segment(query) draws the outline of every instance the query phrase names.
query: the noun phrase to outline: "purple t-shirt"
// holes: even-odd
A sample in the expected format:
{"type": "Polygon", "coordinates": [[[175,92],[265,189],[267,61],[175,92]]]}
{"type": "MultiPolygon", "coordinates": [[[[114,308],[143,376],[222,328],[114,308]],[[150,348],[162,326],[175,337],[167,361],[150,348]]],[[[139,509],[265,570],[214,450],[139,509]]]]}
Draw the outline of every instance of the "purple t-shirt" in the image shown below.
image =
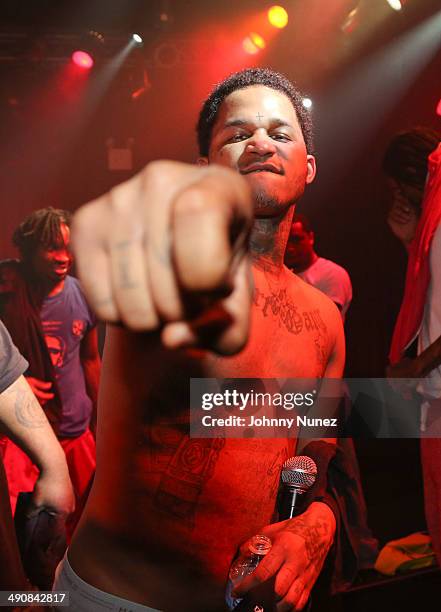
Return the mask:
{"type": "Polygon", "coordinates": [[[87,394],[84,373],[80,359],[80,349],[81,341],[90,329],[96,325],[96,319],[88,306],[77,279],[67,275],[62,291],[55,296],[46,298],[43,303],[40,314],[45,339],[54,368],[62,403],[62,413],[59,428],[59,436],[76,437],[82,434],[88,427],[92,410],[92,402],[87,394]]]}

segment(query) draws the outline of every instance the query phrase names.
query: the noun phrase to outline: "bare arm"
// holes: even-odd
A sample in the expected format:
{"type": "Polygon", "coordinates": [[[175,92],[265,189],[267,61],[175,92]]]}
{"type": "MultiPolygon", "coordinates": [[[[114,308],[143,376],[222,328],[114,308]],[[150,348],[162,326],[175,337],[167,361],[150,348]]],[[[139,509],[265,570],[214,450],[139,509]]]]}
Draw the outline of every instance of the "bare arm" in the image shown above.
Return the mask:
{"type": "MultiPolygon", "coordinates": [[[[320,391],[321,400],[320,404],[321,406],[320,413],[316,416],[329,417],[336,416],[340,401],[339,397],[334,399],[333,396],[339,385],[329,379],[341,379],[343,374],[345,361],[345,341],[343,325],[338,311],[333,308],[331,324],[334,331],[334,345],[326,367],[320,391]],[[326,415],[323,414],[323,396],[326,397],[327,392],[332,399],[326,400],[326,415]]],[[[296,452],[300,455],[305,446],[314,440],[322,440],[330,444],[336,445],[336,438],[302,438],[300,431],[296,452]]]]}
{"type": "Polygon", "coordinates": [[[418,375],[421,377],[427,376],[431,371],[441,365],[441,335],[419,355],[416,360],[417,364],[418,375]]]}
{"type": "Polygon", "coordinates": [[[74,506],[73,495],[64,453],[44,413],[25,378],[21,375],[16,381],[0,394],[0,424],[3,430],[32,460],[40,470],[40,475],[35,487],[33,501],[36,507],[44,507],[61,514],[67,514],[71,512],[74,506]]]}
{"type": "Polygon", "coordinates": [[[405,358],[396,364],[387,368],[387,374],[388,378],[407,378],[414,379],[427,376],[431,371],[441,365],[441,335],[419,355],[413,359],[405,358]]]}
{"type": "Polygon", "coordinates": [[[93,413],[91,421],[91,427],[94,432],[96,421],[96,412],[101,365],[101,361],[98,349],[98,344],[97,329],[95,326],[85,335],[81,343],[80,352],[80,359],[84,374],[87,392],[93,403],[93,413]]]}
{"type": "Polygon", "coordinates": [[[386,375],[392,387],[396,392],[401,394],[406,399],[410,399],[414,390],[418,383],[418,379],[426,377],[431,371],[441,365],[441,335],[419,355],[413,359],[405,357],[393,365],[386,366],[386,375]]]}

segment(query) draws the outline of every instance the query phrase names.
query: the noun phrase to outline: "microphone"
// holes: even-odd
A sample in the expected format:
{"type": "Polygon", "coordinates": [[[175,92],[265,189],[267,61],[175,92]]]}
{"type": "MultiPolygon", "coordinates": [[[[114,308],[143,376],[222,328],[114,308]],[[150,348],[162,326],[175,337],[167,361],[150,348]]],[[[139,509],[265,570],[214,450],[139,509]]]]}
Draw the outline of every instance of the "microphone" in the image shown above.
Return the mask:
{"type": "Polygon", "coordinates": [[[307,456],[296,456],[288,459],[283,465],[281,476],[281,493],[279,503],[279,520],[284,520],[292,518],[299,512],[303,494],[311,488],[315,481],[317,476],[317,466],[313,459],[307,456]]]}

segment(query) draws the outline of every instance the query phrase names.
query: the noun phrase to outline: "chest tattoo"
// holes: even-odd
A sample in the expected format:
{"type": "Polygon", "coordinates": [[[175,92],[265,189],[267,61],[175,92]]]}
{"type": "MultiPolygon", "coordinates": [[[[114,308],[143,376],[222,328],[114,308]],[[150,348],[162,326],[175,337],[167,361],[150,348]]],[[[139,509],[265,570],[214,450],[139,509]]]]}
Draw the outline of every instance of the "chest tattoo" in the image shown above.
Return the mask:
{"type": "Polygon", "coordinates": [[[325,334],[327,331],[327,327],[322,318],[319,309],[308,310],[304,310],[298,307],[287,295],[286,289],[281,289],[268,294],[256,288],[254,292],[253,301],[262,313],[264,317],[272,316],[277,319],[280,327],[284,327],[289,332],[297,335],[303,332],[325,334]]]}

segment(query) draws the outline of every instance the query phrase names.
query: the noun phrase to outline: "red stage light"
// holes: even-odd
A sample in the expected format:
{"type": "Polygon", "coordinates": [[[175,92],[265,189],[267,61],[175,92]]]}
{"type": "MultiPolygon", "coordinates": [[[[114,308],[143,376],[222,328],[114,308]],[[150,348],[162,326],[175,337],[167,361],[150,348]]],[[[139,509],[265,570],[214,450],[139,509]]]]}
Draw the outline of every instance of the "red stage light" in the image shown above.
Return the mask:
{"type": "Polygon", "coordinates": [[[437,115],[441,116],[441,97],[440,100],[438,102],[436,110],[437,115]]]}
{"type": "Polygon", "coordinates": [[[74,64],[80,68],[89,70],[93,67],[94,61],[91,55],[85,51],[77,50],[72,55],[72,60],[74,64]]]}

